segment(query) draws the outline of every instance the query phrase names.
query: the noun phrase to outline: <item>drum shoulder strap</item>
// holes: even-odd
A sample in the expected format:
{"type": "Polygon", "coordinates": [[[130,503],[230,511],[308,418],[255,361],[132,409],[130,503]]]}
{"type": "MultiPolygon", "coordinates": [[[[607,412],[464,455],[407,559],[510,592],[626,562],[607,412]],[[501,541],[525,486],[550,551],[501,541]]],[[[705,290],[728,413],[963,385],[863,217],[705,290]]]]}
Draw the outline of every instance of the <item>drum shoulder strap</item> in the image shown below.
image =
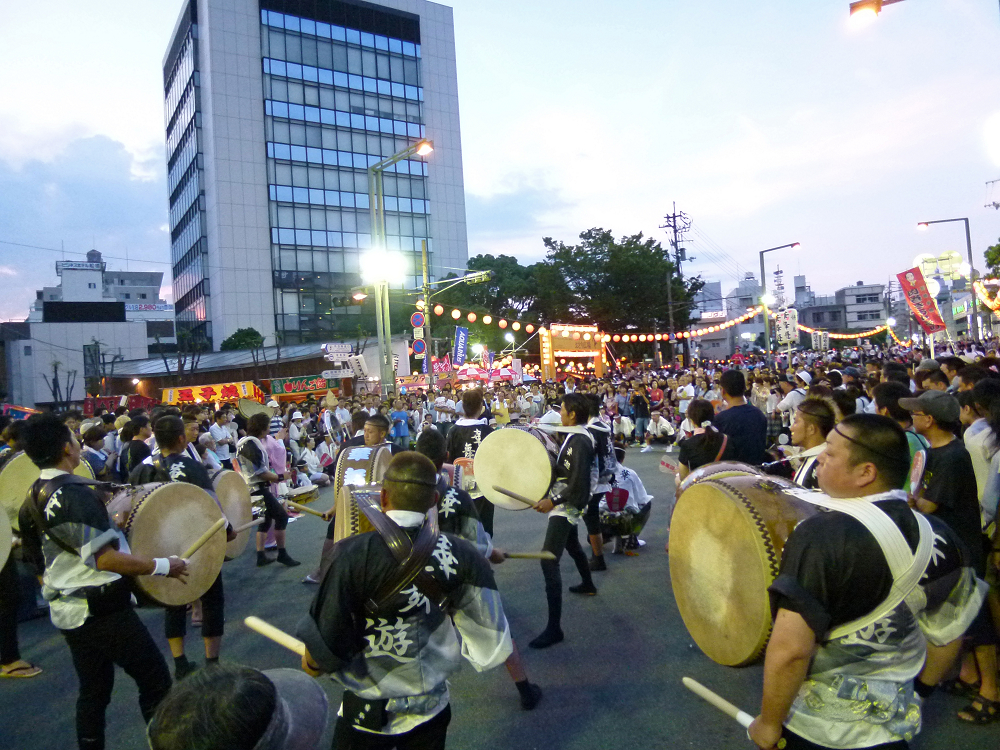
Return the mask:
{"type": "Polygon", "coordinates": [[[437,544],[440,535],[438,527],[436,507],[431,508],[413,543],[402,529],[369,500],[360,496],[357,501],[359,506],[400,565],[395,575],[389,577],[366,603],[366,609],[373,614],[386,606],[391,599],[412,583],[432,602],[441,607],[445,595],[440,583],[423,570],[437,544]]]}
{"type": "Polygon", "coordinates": [[[37,480],[31,487],[26,503],[29,513],[41,533],[45,535],[62,550],[76,557],[80,557],[79,552],[52,531],[45,520],[42,509],[47,505],[50,499],[59,489],[68,484],[89,484],[88,480],[66,472],[48,480],[37,480]]]}

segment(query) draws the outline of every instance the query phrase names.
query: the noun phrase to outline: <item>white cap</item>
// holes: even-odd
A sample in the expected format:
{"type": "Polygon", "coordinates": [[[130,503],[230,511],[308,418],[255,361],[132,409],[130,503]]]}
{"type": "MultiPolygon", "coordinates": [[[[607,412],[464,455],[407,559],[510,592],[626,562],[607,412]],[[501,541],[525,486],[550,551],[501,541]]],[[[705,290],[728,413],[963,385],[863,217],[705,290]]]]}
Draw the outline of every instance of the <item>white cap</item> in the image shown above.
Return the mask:
{"type": "Polygon", "coordinates": [[[274,399],[272,399],[267,402],[267,406],[270,407],[277,407],[279,406],[278,402],[274,399]]]}
{"type": "Polygon", "coordinates": [[[292,416],[292,420],[298,419],[302,419],[303,417],[302,413],[299,411],[295,411],[292,416]]]}

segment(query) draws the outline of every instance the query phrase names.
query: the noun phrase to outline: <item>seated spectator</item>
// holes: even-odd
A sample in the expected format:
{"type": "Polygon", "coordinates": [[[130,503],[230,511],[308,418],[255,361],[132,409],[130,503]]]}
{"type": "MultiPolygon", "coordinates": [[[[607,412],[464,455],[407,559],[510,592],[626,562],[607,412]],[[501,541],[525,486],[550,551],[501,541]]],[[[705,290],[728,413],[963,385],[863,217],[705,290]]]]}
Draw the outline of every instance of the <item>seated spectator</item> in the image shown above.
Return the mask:
{"type": "Polygon", "coordinates": [[[654,444],[667,446],[673,443],[675,439],[676,432],[674,428],[667,419],[663,418],[662,414],[660,410],[655,410],[651,412],[651,417],[648,425],[646,429],[645,440],[645,446],[641,452],[647,452],[652,450],[654,444]]]}

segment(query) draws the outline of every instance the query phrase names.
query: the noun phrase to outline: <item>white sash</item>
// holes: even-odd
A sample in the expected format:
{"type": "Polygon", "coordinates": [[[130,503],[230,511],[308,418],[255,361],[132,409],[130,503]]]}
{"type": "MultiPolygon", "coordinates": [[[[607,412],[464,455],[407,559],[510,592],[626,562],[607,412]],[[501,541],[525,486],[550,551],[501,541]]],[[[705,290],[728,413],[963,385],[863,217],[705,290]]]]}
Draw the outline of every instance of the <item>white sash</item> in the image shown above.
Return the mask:
{"type": "Polygon", "coordinates": [[[884,601],[869,613],[853,621],[840,625],[829,633],[830,640],[840,638],[870,626],[893,611],[904,600],[916,616],[922,610],[926,602],[922,591],[917,586],[931,560],[934,543],[934,533],[928,520],[921,513],[913,512],[919,528],[920,535],[916,553],[911,553],[909,545],[902,533],[889,516],[867,499],[844,500],[831,498],[821,493],[807,490],[785,490],[791,494],[810,503],[849,515],[864,525],[878,543],[888,564],[893,577],[892,588],[884,601]]]}

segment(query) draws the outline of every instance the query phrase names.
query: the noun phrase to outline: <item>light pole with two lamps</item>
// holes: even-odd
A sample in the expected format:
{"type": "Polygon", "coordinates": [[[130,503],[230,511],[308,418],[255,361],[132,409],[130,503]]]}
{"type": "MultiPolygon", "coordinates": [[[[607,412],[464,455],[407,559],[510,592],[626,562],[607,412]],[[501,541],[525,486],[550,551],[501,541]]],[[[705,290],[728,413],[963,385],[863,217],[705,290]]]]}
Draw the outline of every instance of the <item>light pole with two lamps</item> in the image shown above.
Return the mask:
{"type": "Polygon", "coordinates": [[[794,242],[766,249],[759,252],[761,281],[761,292],[760,301],[764,308],[765,359],[768,366],[771,364],[771,359],[769,313],[769,306],[774,304],[775,298],[767,293],[765,269],[764,256],[766,253],[787,248],[791,248],[795,249],[801,246],[799,242],[794,242]]]}
{"type": "Polygon", "coordinates": [[[928,229],[930,224],[934,224],[958,222],[964,222],[967,245],[968,261],[970,269],[970,285],[972,304],[970,332],[974,341],[978,344],[980,340],[979,329],[979,316],[977,298],[973,285],[976,279],[976,273],[973,260],[973,255],[969,219],[964,217],[950,219],[919,222],[917,226],[919,230],[924,231],[928,229]]]}
{"type": "Polygon", "coordinates": [[[400,252],[386,249],[383,180],[383,172],[392,165],[415,156],[425,156],[433,151],[433,144],[425,138],[368,168],[369,205],[371,224],[371,249],[361,257],[362,278],[375,286],[375,295],[379,360],[380,391],[383,398],[395,389],[395,371],[392,364],[390,319],[388,289],[390,283],[402,283],[405,279],[406,260],[400,252]]]}

